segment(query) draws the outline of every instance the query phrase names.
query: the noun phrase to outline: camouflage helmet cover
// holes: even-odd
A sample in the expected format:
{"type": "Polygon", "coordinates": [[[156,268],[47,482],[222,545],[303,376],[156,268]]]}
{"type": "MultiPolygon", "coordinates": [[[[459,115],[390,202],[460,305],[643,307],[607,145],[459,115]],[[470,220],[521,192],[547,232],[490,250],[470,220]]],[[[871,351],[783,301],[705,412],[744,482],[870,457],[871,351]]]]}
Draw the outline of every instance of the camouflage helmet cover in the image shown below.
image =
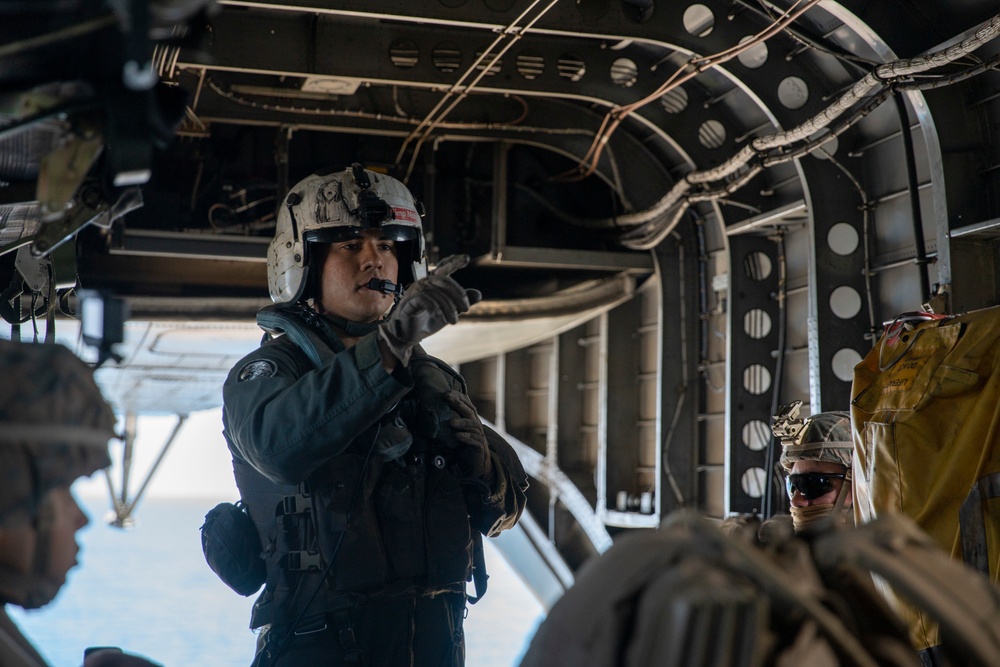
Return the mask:
{"type": "Polygon", "coordinates": [[[843,465],[850,471],[852,463],[853,445],[850,415],[844,411],[830,411],[816,414],[804,420],[801,429],[791,437],[782,439],[781,466],[790,473],[794,462],[806,460],[824,461],[843,465]]]}
{"type": "Polygon", "coordinates": [[[18,343],[0,339],[0,445],[0,522],[18,511],[33,516],[44,496],[55,487],[72,484],[74,480],[110,465],[108,442],[114,435],[115,416],[94,381],[91,368],[62,345],[18,343]]]}

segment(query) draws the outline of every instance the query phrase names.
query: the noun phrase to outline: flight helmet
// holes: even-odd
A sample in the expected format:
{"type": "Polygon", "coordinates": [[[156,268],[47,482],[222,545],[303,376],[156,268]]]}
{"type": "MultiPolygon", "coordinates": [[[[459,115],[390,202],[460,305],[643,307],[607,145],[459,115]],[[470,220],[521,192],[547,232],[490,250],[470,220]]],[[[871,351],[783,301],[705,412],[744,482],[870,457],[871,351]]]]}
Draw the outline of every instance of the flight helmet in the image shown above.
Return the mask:
{"type": "Polygon", "coordinates": [[[421,223],[424,208],[412,195],[403,183],[392,177],[369,170],[355,163],[350,168],[337,172],[321,171],[308,176],[293,187],[285,197],[278,211],[275,236],[269,247],[267,267],[269,293],[275,305],[290,304],[313,296],[316,267],[310,266],[316,255],[313,244],[331,243],[360,237],[364,230],[379,229],[396,244],[400,284],[405,287],[427,274],[424,240],[421,223]]]}

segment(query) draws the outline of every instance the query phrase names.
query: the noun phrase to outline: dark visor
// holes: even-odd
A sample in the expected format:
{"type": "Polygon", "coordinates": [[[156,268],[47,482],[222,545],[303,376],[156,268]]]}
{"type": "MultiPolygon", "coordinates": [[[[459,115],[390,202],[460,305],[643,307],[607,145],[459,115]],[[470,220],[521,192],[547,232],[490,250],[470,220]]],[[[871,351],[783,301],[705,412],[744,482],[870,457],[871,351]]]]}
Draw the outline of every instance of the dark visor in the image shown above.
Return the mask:
{"type": "Polygon", "coordinates": [[[838,479],[843,480],[847,476],[843,473],[824,473],[815,472],[811,473],[790,474],[786,478],[786,489],[790,499],[797,490],[805,500],[812,500],[827,494],[834,489],[834,480],[838,479]]]}
{"type": "MultiPolygon", "coordinates": [[[[307,231],[303,236],[306,242],[315,243],[334,243],[354,239],[361,238],[363,234],[363,228],[356,226],[334,226],[307,231]]],[[[381,233],[381,238],[398,242],[413,240],[417,237],[418,231],[416,227],[394,224],[387,224],[378,228],[381,233]]]]}

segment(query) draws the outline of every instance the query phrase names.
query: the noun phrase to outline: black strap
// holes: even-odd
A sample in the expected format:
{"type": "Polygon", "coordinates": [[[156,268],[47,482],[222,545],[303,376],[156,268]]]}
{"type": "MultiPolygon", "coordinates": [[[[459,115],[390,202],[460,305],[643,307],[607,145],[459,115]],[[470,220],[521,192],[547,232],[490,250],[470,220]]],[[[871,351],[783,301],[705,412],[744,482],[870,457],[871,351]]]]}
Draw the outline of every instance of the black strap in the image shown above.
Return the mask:
{"type": "Polygon", "coordinates": [[[473,571],[472,573],[476,596],[468,596],[468,600],[470,604],[475,604],[485,595],[489,576],[487,572],[482,534],[478,530],[472,529],[473,541],[473,571]]]}
{"type": "Polygon", "coordinates": [[[361,665],[364,664],[364,654],[358,643],[352,620],[347,610],[338,610],[333,613],[333,619],[336,626],[338,640],[344,653],[344,663],[361,665]]]}

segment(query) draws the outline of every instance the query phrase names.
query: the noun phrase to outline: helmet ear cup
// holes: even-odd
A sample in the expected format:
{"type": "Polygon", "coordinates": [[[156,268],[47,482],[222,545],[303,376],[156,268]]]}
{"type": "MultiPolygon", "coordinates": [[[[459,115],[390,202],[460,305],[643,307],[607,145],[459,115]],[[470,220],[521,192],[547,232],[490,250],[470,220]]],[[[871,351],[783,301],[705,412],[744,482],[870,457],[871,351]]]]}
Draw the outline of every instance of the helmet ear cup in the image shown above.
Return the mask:
{"type": "Polygon", "coordinates": [[[329,245],[324,243],[307,243],[304,247],[305,258],[304,263],[304,270],[303,291],[299,299],[316,299],[320,296],[322,268],[328,253],[329,245]]]}
{"type": "Polygon", "coordinates": [[[409,286],[417,279],[413,274],[414,251],[417,244],[413,241],[396,242],[396,254],[398,265],[398,282],[405,287],[409,286]]]}

